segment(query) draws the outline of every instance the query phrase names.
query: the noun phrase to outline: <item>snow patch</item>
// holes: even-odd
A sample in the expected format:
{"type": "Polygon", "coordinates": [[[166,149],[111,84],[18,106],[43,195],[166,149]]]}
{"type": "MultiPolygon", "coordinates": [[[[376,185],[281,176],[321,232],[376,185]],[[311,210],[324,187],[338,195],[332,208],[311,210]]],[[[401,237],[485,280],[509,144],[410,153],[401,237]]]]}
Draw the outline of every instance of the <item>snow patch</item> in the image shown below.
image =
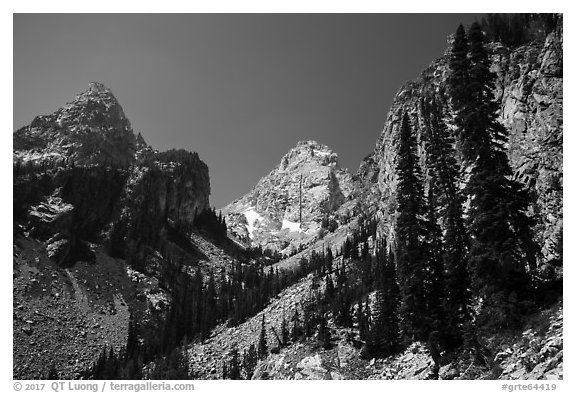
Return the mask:
{"type": "Polygon", "coordinates": [[[247,229],[249,234],[249,238],[253,240],[253,232],[256,228],[256,223],[259,221],[263,221],[263,217],[257,212],[256,213],[255,209],[252,207],[243,212],[243,213],[246,218],[248,224],[246,226],[247,229]]]}
{"type": "Polygon", "coordinates": [[[289,232],[300,232],[302,231],[300,225],[300,223],[291,222],[291,221],[284,219],[283,220],[281,229],[289,229],[289,232]]]}
{"type": "Polygon", "coordinates": [[[323,156],[325,157],[330,155],[330,153],[324,151],[318,150],[313,150],[314,154],[319,156],[323,156]]]}

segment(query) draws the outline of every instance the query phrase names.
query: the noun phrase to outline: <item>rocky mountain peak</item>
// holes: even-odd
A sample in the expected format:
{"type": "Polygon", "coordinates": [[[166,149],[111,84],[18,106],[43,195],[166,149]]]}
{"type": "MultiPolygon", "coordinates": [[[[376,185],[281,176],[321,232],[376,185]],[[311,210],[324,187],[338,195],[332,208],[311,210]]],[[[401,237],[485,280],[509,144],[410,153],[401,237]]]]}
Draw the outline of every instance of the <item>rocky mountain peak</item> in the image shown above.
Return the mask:
{"type": "Polygon", "coordinates": [[[110,89],[108,88],[103,84],[99,82],[94,81],[89,83],[89,88],[83,94],[91,92],[93,93],[100,94],[107,94],[114,98],[114,97],[110,89]]]}
{"type": "Polygon", "coordinates": [[[108,165],[126,166],[133,162],[136,145],[136,140],[130,123],[126,117],[122,108],[109,88],[98,82],[91,82],[87,90],[77,95],[76,99],[51,114],[35,117],[31,124],[18,130],[14,134],[14,158],[24,162],[31,161],[37,163],[49,161],[73,161],[79,165],[110,164],[108,165]]]}
{"type": "Polygon", "coordinates": [[[339,166],[338,155],[327,146],[314,141],[301,141],[282,158],[279,164],[246,195],[227,206],[223,209],[230,231],[240,239],[252,244],[278,250],[285,250],[305,242],[311,241],[318,236],[322,226],[322,221],[329,217],[345,202],[352,191],[352,182],[350,173],[339,166]]]}
{"type": "Polygon", "coordinates": [[[327,146],[312,140],[307,141],[302,141],[298,142],[296,147],[292,148],[282,159],[279,169],[283,171],[292,171],[309,163],[314,165],[333,166],[339,169],[338,159],[338,155],[327,146]]]}

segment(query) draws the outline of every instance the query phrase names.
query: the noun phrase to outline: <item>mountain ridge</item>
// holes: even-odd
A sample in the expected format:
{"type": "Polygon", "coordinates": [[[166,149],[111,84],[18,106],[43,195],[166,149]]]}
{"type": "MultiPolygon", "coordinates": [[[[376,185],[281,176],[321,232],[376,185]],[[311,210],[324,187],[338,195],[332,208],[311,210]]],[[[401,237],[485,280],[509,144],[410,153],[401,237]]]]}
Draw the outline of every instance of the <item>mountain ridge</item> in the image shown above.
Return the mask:
{"type": "MultiPolygon", "coordinates": [[[[437,362],[430,343],[410,342],[387,359],[367,358],[367,338],[362,336],[362,307],[376,317],[378,292],[368,283],[376,281],[383,256],[395,241],[397,181],[396,154],[401,114],[407,113],[416,132],[418,160],[423,170],[425,188],[430,182],[427,145],[426,104],[432,100],[439,104],[442,122],[451,129],[454,113],[445,90],[448,69],[446,55],[432,62],[415,81],[407,82],[397,93],[375,147],[353,174],[339,166],[337,153],[315,141],[300,141],[246,194],[222,210],[224,220],[209,208],[210,180],[208,168],[197,154],[178,149],[160,153],[148,146],[140,134],[135,134],[110,90],[97,82],[52,115],[41,116],[14,133],[14,375],[20,378],[41,377],[51,360],[64,378],[96,377],[100,362],[116,361],[109,348],[129,360],[110,378],[168,376],[175,369],[185,369],[184,376],[210,379],[226,377],[237,350],[247,350],[260,339],[269,342],[247,379],[430,378],[437,362]],[[282,260],[267,257],[262,248],[282,252],[282,260]],[[243,248],[226,237],[226,231],[243,244],[243,248]],[[82,347],[71,351],[67,342],[82,347]],[[293,330],[285,339],[283,329],[293,330]],[[96,352],[103,347],[104,359],[96,352]]],[[[537,241],[542,251],[537,278],[542,284],[531,315],[523,315],[522,326],[498,331],[479,325],[475,347],[445,351],[439,376],[444,379],[511,378],[563,379],[563,351],[562,292],[556,286],[562,283],[562,143],[563,119],[562,23],[543,41],[512,47],[491,43],[493,69],[497,74],[496,96],[500,104],[499,121],[510,130],[509,155],[516,179],[532,192],[531,215],[537,219],[537,241]]],[[[241,363],[247,374],[249,360],[245,356],[241,363]]]]}

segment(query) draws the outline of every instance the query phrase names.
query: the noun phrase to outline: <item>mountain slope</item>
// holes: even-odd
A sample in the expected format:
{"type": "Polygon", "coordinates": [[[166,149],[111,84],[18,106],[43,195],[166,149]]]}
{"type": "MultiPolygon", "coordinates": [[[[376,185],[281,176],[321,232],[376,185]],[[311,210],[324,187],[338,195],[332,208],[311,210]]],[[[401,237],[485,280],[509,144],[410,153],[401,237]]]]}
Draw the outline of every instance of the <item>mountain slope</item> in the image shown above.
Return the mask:
{"type": "MultiPolygon", "coordinates": [[[[563,123],[562,22],[561,18],[558,27],[546,39],[510,48],[497,43],[491,44],[493,69],[497,74],[496,96],[501,108],[498,120],[510,131],[509,155],[515,178],[531,190],[531,213],[538,221],[535,231],[542,253],[539,263],[539,279],[555,281],[562,278],[562,143],[563,123]]],[[[345,202],[332,214],[337,217],[366,213],[377,218],[379,234],[393,244],[396,215],[396,150],[401,113],[408,113],[416,129],[420,164],[423,168],[427,187],[429,181],[426,146],[427,130],[423,120],[425,103],[434,100],[439,104],[446,124],[452,128],[453,114],[446,91],[449,58],[447,53],[427,67],[419,78],[404,85],[397,94],[373,153],[365,158],[353,180],[353,187],[345,202]]],[[[561,300],[522,318],[523,328],[497,332],[487,331],[479,333],[481,350],[476,361],[466,349],[444,353],[440,379],[563,379],[563,312],[561,300]]],[[[292,342],[258,363],[253,379],[335,379],[339,378],[402,379],[430,379],[433,363],[427,343],[416,342],[397,355],[384,359],[362,360],[360,349],[355,347],[359,327],[356,320],[352,328],[342,328],[330,319],[329,324],[332,338],[332,349],[323,349],[317,333],[311,337],[292,342]]],[[[220,357],[235,346],[242,352],[252,342],[257,342],[262,315],[258,315],[234,329],[224,327],[215,331],[207,343],[190,346],[190,356],[199,351],[205,355],[192,362],[203,378],[219,378],[222,363],[212,361],[209,368],[203,367],[207,354],[220,357]]],[[[358,229],[356,220],[342,222],[334,232],[321,239],[312,239],[305,250],[277,263],[272,267],[295,268],[302,257],[310,258],[312,250],[319,252],[329,247],[336,253],[346,238],[358,229]]],[[[264,311],[270,343],[277,341],[269,331],[273,325],[278,332],[282,316],[292,300],[282,295],[272,301],[264,311]]],[[[315,277],[311,276],[297,284],[298,292],[308,293],[315,277]]],[[[256,204],[245,203],[235,211],[251,217],[250,211],[256,204]]],[[[546,293],[551,299],[558,300],[557,294],[546,293]]],[[[265,184],[275,187],[276,183],[266,180],[265,184]]],[[[250,225],[248,218],[240,227],[250,225]]]]}
{"type": "MultiPolygon", "coordinates": [[[[383,261],[376,255],[382,237],[394,244],[397,174],[395,172],[400,112],[408,113],[417,132],[419,158],[427,183],[430,181],[427,166],[425,102],[435,100],[440,105],[444,121],[451,128],[453,113],[446,95],[447,55],[433,62],[418,79],[400,88],[374,152],[363,161],[354,177],[339,167],[336,153],[314,141],[301,142],[251,192],[223,209],[230,233],[241,243],[280,251],[287,257],[273,264],[252,249],[243,248],[202,228],[195,218],[209,206],[209,170],[196,153],[181,151],[158,152],[149,147],[140,135],[136,137],[111,91],[98,83],[53,114],[36,118],[30,125],[14,132],[13,375],[21,379],[44,377],[52,362],[63,378],[93,377],[91,366],[105,345],[116,353],[131,346],[129,360],[122,372],[134,367],[143,373],[114,374],[113,377],[167,375],[160,372],[167,362],[183,347],[186,373],[191,369],[197,378],[221,379],[232,349],[244,350],[257,341],[264,316],[268,348],[273,350],[256,364],[254,379],[429,379],[433,364],[428,344],[422,342],[402,343],[395,354],[384,359],[365,359],[367,339],[361,337],[357,303],[376,305],[373,283],[378,272],[370,269],[383,261]],[[295,334],[280,345],[275,332],[280,333],[283,318],[291,329],[298,311],[303,326],[306,318],[308,332],[295,334]],[[332,284],[332,299],[329,300],[328,281],[332,284]],[[153,375],[142,370],[161,370],[153,375]],[[359,243],[344,242],[362,237],[359,243]]],[[[493,69],[498,75],[497,96],[501,104],[500,120],[510,130],[509,155],[517,179],[532,191],[531,214],[538,219],[535,229],[542,254],[538,278],[562,285],[562,23],[545,41],[535,41],[513,49],[493,43],[493,69]]],[[[440,378],[563,379],[563,314],[561,292],[543,286],[528,315],[522,315],[521,327],[493,331],[478,325],[473,331],[478,343],[442,353],[440,378]]]]}
{"type": "Polygon", "coordinates": [[[208,169],[195,152],[178,151],[158,152],[147,146],[141,135],[135,136],[119,104],[108,88],[92,82],[88,89],[64,107],[49,115],[37,117],[31,124],[14,132],[14,174],[13,195],[14,223],[13,288],[14,310],[14,377],[20,379],[44,378],[52,363],[63,378],[83,378],[104,347],[113,348],[116,353],[126,345],[130,321],[138,321],[139,339],[151,346],[159,340],[158,330],[164,328],[175,295],[184,281],[178,270],[184,260],[187,271],[204,273],[230,267],[234,257],[192,226],[196,215],[209,206],[210,187],[208,169]]]}
{"type": "MultiPolygon", "coordinates": [[[[562,165],[563,101],[562,48],[562,20],[545,41],[537,41],[512,49],[497,43],[492,45],[492,70],[497,73],[496,97],[501,106],[499,120],[509,131],[509,159],[516,178],[526,186],[535,198],[532,202],[533,212],[538,222],[537,239],[542,251],[541,268],[545,270],[558,269],[558,261],[561,257],[559,250],[562,236],[562,193],[563,171],[562,165]]],[[[408,113],[417,135],[420,163],[424,170],[426,188],[429,182],[426,145],[428,132],[424,123],[424,104],[435,100],[443,114],[445,123],[451,128],[453,116],[446,91],[448,70],[448,52],[428,66],[417,79],[407,83],[399,90],[390,109],[386,123],[373,151],[361,164],[357,174],[363,189],[357,198],[373,201],[378,206],[381,232],[390,239],[394,239],[396,185],[397,177],[395,165],[400,119],[400,113],[408,113]]]]}

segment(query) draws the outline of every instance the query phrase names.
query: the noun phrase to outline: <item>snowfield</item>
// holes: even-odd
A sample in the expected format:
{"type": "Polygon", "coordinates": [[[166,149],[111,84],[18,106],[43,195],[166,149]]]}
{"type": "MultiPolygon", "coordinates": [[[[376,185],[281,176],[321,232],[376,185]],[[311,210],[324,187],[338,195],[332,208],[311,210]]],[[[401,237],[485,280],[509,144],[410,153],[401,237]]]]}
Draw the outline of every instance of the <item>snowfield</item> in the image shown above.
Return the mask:
{"type": "Polygon", "coordinates": [[[318,150],[313,150],[314,154],[318,156],[321,156],[325,157],[330,155],[332,154],[324,151],[318,150]]]}
{"type": "Polygon", "coordinates": [[[258,221],[263,222],[263,218],[258,212],[254,211],[256,210],[252,207],[242,213],[245,215],[245,216],[248,223],[246,226],[247,231],[248,230],[250,240],[251,239],[253,239],[253,232],[256,228],[256,224],[258,221]]]}
{"type": "Polygon", "coordinates": [[[300,232],[302,231],[300,225],[300,223],[291,222],[291,221],[284,219],[283,220],[281,229],[289,229],[290,232],[300,232]]]}

